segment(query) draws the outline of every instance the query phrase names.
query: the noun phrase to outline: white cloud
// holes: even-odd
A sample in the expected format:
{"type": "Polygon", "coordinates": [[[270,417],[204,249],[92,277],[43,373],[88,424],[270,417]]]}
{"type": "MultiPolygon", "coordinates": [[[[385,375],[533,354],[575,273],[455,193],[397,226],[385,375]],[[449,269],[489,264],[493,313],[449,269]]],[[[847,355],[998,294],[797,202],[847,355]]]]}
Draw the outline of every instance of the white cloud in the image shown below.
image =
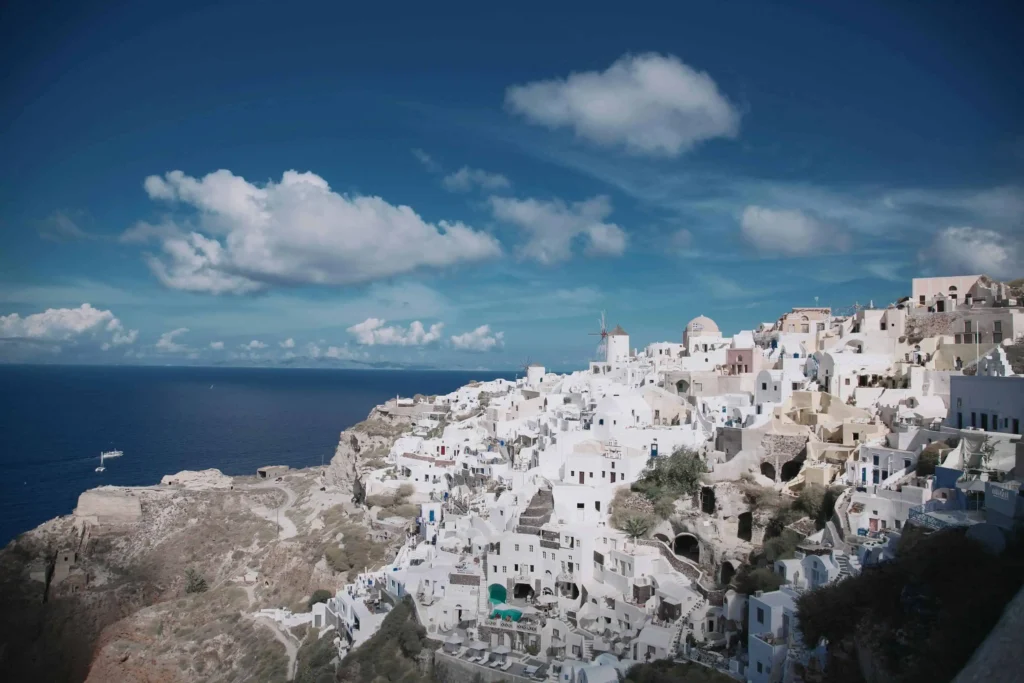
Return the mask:
{"type": "Polygon", "coordinates": [[[240,348],[252,351],[259,350],[267,348],[267,344],[261,341],[257,340],[253,340],[248,343],[240,345],[240,348]]]}
{"type": "Polygon", "coordinates": [[[845,249],[849,247],[849,237],[844,233],[800,211],[794,210],[777,210],[754,206],[747,206],[743,213],[741,220],[741,232],[746,241],[760,251],[788,256],[798,256],[845,249]]]}
{"type": "Polygon", "coordinates": [[[184,203],[198,210],[198,229],[187,232],[176,225],[132,229],[121,240],[155,238],[161,242],[162,254],[146,258],[151,269],[165,287],[211,293],[249,293],[278,283],[344,285],[368,282],[425,268],[438,268],[493,258],[501,254],[500,244],[494,237],[458,222],[427,223],[408,206],[395,206],[378,197],[342,195],[332,191],[325,180],[312,173],[284,172],[281,181],[257,186],[224,169],[197,179],[178,171],[145,179],[145,189],[151,198],[184,203]]]}
{"type": "Polygon", "coordinates": [[[502,347],[504,342],[504,332],[492,332],[489,325],[483,325],[471,331],[458,335],[451,336],[450,340],[454,348],[460,350],[478,352],[492,351],[502,347]]]}
{"type": "MultiPolygon", "coordinates": [[[[312,359],[351,360],[366,358],[367,354],[354,351],[345,346],[326,346],[326,348],[321,348],[317,343],[308,343],[305,349],[305,355],[312,359]]],[[[321,344],[326,343],[321,340],[321,344]]]]}
{"type": "Polygon", "coordinates": [[[177,342],[175,339],[189,332],[189,328],[185,327],[181,327],[164,333],[160,337],[155,346],[157,351],[163,353],[180,353],[192,351],[185,345],[177,342]]]}
{"type": "Polygon", "coordinates": [[[423,150],[418,148],[412,150],[412,153],[423,166],[429,171],[433,173],[437,173],[441,171],[441,166],[432,159],[432,157],[423,150]]]}
{"type": "Polygon", "coordinates": [[[639,55],[624,55],[603,72],[592,71],[572,74],[567,78],[535,82],[507,88],[505,106],[534,123],[552,128],[571,127],[578,136],[603,145],[620,145],[634,153],[665,156],[677,156],[702,141],[720,137],[734,137],[739,130],[740,114],[722,94],[713,79],[706,72],[699,72],[672,56],[648,53],[639,55]]]}
{"type": "Polygon", "coordinates": [[[490,197],[489,202],[493,215],[498,220],[518,226],[528,234],[528,240],[521,248],[521,255],[545,264],[567,260],[571,257],[573,241],[580,236],[585,237],[587,242],[587,253],[594,255],[620,255],[625,251],[627,235],[617,224],[604,222],[612,210],[609,199],[602,195],[580,202],[568,204],[559,199],[547,200],[490,197]]]}
{"type": "Polygon", "coordinates": [[[497,190],[511,188],[511,182],[503,175],[463,166],[461,169],[444,177],[442,182],[446,189],[456,192],[467,192],[476,187],[486,190],[497,190]]]}
{"type": "Polygon", "coordinates": [[[375,318],[369,318],[348,328],[348,332],[355,337],[358,344],[369,346],[377,345],[384,346],[425,346],[439,341],[442,335],[444,323],[436,323],[430,326],[428,331],[420,321],[413,321],[406,329],[399,326],[385,326],[386,320],[375,318]]]}
{"type": "Polygon", "coordinates": [[[1010,237],[991,230],[968,227],[948,227],[938,233],[933,244],[921,252],[922,259],[936,259],[946,273],[963,275],[984,274],[996,278],[1008,280],[1024,276],[1024,240],[1010,237]]]}
{"type": "Polygon", "coordinates": [[[23,317],[16,313],[0,317],[0,339],[21,339],[58,342],[75,342],[87,339],[92,339],[101,343],[101,348],[106,350],[116,346],[131,345],[137,340],[138,330],[128,330],[118,318],[109,310],[97,309],[86,302],[77,308],[53,308],[23,317]]]}
{"type": "Polygon", "coordinates": [[[82,229],[73,218],[63,211],[56,211],[48,217],[39,231],[39,235],[44,239],[56,242],[63,242],[94,239],[96,236],[82,229]]]}
{"type": "Polygon", "coordinates": [[[295,348],[295,342],[293,338],[289,338],[284,341],[279,343],[280,348],[289,349],[295,348]]]}
{"type": "Polygon", "coordinates": [[[223,350],[225,346],[223,341],[212,341],[209,346],[213,350],[218,351],[223,350]]]}

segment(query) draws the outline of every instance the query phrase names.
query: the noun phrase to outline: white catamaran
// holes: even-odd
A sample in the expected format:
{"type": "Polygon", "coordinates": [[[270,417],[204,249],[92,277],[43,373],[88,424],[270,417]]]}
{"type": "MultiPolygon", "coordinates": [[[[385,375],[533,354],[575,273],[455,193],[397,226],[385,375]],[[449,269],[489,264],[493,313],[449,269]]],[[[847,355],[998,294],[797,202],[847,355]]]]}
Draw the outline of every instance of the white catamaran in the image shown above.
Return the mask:
{"type": "Polygon", "coordinates": [[[113,451],[101,452],[100,458],[100,466],[95,469],[96,472],[105,472],[104,460],[108,458],[114,458],[122,456],[123,452],[119,450],[111,450],[113,451]]]}

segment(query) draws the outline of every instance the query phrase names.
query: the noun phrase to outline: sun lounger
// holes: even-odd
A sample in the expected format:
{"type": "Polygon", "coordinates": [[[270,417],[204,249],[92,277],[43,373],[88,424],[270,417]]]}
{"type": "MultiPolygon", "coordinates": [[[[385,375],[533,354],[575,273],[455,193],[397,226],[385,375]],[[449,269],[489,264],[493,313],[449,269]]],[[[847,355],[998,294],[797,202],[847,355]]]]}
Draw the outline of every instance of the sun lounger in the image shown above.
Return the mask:
{"type": "Polygon", "coordinates": [[[494,660],[490,662],[489,661],[488,666],[492,668],[497,668],[500,664],[500,660],[494,660]]]}
{"type": "Polygon", "coordinates": [[[513,664],[512,660],[506,660],[505,663],[500,666],[501,670],[506,671],[511,668],[512,664],[513,664]]]}

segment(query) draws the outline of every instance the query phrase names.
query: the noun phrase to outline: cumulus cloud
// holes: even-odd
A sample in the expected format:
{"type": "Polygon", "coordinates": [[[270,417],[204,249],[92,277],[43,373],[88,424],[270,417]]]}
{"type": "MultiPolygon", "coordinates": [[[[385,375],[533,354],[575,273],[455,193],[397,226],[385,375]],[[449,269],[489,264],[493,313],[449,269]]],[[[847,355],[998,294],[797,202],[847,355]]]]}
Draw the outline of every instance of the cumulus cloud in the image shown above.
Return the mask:
{"type": "Polygon", "coordinates": [[[218,351],[223,350],[225,346],[223,341],[212,341],[209,346],[213,350],[218,351]]]}
{"type": "Polygon", "coordinates": [[[446,189],[456,192],[467,192],[476,187],[492,191],[511,187],[511,182],[503,175],[463,166],[461,169],[444,177],[442,182],[446,189]]]}
{"type": "Polygon", "coordinates": [[[696,71],[673,55],[647,54],[622,56],[606,70],[574,73],[564,79],[554,79],[510,87],[506,92],[506,107],[531,122],[551,128],[570,127],[580,137],[605,146],[622,146],[632,153],[663,156],[677,156],[702,141],[720,137],[734,137],[739,130],[740,115],[707,73],[696,71]]]}
{"type": "Polygon", "coordinates": [[[368,318],[362,322],[347,328],[348,332],[355,337],[358,344],[368,346],[423,346],[435,343],[440,340],[444,324],[439,322],[430,326],[428,331],[420,321],[413,321],[407,329],[400,326],[385,326],[386,320],[375,318],[368,318]]]}
{"type": "Polygon", "coordinates": [[[759,251],[787,256],[800,256],[828,251],[843,250],[849,248],[849,237],[845,233],[814,218],[798,210],[778,210],[765,208],[758,206],[747,206],[743,213],[741,220],[741,232],[745,240],[759,251]]]}
{"type": "Polygon", "coordinates": [[[489,204],[495,219],[520,227],[528,236],[527,242],[520,249],[521,256],[546,264],[556,263],[571,258],[574,239],[585,238],[587,254],[620,256],[625,250],[627,239],[626,233],[618,225],[604,221],[613,211],[608,197],[602,195],[580,202],[569,204],[559,199],[548,200],[490,197],[489,204]]]}
{"type": "Polygon", "coordinates": [[[921,252],[922,259],[934,259],[939,263],[943,270],[952,274],[984,274],[992,277],[1009,280],[1024,276],[1024,240],[1006,235],[990,230],[966,227],[948,227],[940,231],[931,246],[921,252]]]}
{"type": "Polygon", "coordinates": [[[478,352],[485,352],[500,349],[504,342],[504,332],[492,332],[490,326],[485,324],[469,332],[451,336],[450,340],[454,348],[460,350],[478,352]]]}
{"type": "Polygon", "coordinates": [[[289,349],[295,348],[295,342],[293,338],[289,338],[284,341],[279,343],[280,348],[289,349]]]}
{"type": "Polygon", "coordinates": [[[163,353],[182,353],[189,352],[192,350],[185,345],[178,342],[177,338],[189,332],[189,327],[182,327],[163,333],[155,344],[156,351],[163,353]]]}
{"type": "MultiPolygon", "coordinates": [[[[323,347],[315,343],[308,343],[305,349],[305,354],[310,358],[316,360],[320,359],[339,360],[355,360],[361,358],[365,358],[367,354],[357,352],[345,346],[334,346],[330,345],[323,347]]],[[[321,344],[325,343],[321,340],[321,344]]]]}
{"type": "Polygon", "coordinates": [[[267,348],[267,344],[261,341],[257,340],[253,340],[248,343],[240,345],[240,348],[252,351],[259,350],[267,348]]]}
{"type": "Polygon", "coordinates": [[[427,223],[408,206],[395,206],[378,197],[341,195],[331,190],[326,180],[312,173],[285,172],[280,181],[258,186],[224,169],[196,179],[178,171],[146,178],[144,186],[151,199],[180,203],[197,210],[197,230],[183,230],[179,225],[139,226],[121,236],[123,240],[157,239],[162,253],[146,258],[153,273],[166,287],[196,292],[245,294],[277,284],[347,285],[372,281],[425,268],[438,268],[493,258],[501,254],[500,243],[492,236],[458,222],[427,223]]]}
{"type": "Polygon", "coordinates": [[[115,346],[130,345],[137,341],[138,331],[126,329],[122,322],[109,310],[97,309],[86,302],[77,308],[53,308],[23,317],[16,313],[0,317],[0,339],[17,339],[41,342],[70,342],[75,343],[86,340],[93,340],[100,343],[102,349],[107,350],[115,346]]]}

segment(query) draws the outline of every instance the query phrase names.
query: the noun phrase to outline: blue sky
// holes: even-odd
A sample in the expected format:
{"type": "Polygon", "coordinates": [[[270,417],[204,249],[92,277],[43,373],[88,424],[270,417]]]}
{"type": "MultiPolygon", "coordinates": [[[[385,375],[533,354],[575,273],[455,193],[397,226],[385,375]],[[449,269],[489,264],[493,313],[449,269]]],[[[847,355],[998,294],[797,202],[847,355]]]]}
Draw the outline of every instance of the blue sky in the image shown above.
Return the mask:
{"type": "Polygon", "coordinates": [[[678,338],[691,317],[710,314],[727,333],[755,325],[795,305],[887,303],[907,293],[911,276],[983,272],[1006,279],[1024,275],[1024,132],[1020,12],[1010,2],[674,3],[611,5],[548,3],[355,6],[336,3],[7,3],[0,16],[0,359],[19,362],[381,364],[508,369],[530,358],[556,368],[576,367],[592,356],[599,311],[631,332],[633,345],[678,338]]]}

